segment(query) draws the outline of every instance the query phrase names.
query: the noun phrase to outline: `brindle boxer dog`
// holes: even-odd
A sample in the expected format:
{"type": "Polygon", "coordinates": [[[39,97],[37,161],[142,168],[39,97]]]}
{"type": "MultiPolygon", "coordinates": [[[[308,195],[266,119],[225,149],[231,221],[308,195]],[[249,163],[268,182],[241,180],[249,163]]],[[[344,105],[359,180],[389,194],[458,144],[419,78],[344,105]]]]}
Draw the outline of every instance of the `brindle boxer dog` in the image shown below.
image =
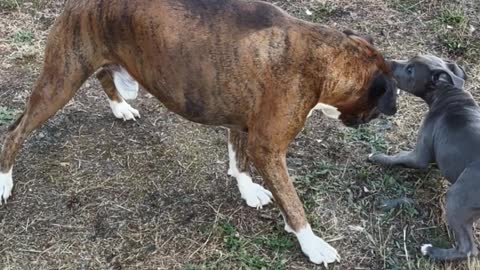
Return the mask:
{"type": "Polygon", "coordinates": [[[111,101],[115,115],[125,119],[132,119],[139,114],[125,102],[124,98],[136,92],[136,81],[170,110],[194,122],[210,125],[219,125],[229,128],[230,174],[237,178],[240,193],[249,206],[260,207],[270,202],[272,196],[278,204],[286,221],[286,230],[296,234],[303,251],[314,263],[330,263],[339,259],[337,251],[314,234],[305,216],[304,209],[287,172],[286,153],[289,144],[303,127],[309,113],[316,108],[350,126],[365,123],[382,113],[393,115],[396,110],[396,86],[389,66],[369,42],[351,32],[344,33],[294,18],[275,6],[260,1],[228,0],[78,0],[68,2],[51,30],[46,46],[44,67],[35,85],[22,116],[12,125],[7,135],[0,159],[0,195],[5,201],[10,196],[13,184],[12,169],[15,157],[27,135],[51,117],[69,101],[87,78],[100,69],[97,76],[111,101]],[[253,162],[270,191],[251,181],[248,163],[253,162]]]}

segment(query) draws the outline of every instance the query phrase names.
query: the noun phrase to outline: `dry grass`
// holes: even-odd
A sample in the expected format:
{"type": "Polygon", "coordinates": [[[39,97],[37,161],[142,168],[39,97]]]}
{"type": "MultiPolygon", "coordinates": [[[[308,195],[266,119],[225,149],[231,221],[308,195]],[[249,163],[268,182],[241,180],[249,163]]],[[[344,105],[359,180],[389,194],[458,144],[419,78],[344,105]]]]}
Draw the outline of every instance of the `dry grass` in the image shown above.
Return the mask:
{"type": "MultiPolygon", "coordinates": [[[[132,104],[141,111],[143,118],[136,123],[116,121],[108,108],[106,100],[97,82],[91,79],[68,106],[31,137],[19,157],[14,170],[16,184],[15,195],[6,207],[0,208],[0,269],[322,269],[307,262],[294,238],[283,231],[281,217],[274,206],[258,211],[247,207],[240,199],[234,180],[226,176],[227,163],[225,131],[219,128],[209,128],[190,123],[167,111],[155,100],[144,94],[132,104]]],[[[351,130],[315,114],[292,145],[288,158],[289,167],[315,230],[341,252],[343,260],[329,269],[406,269],[451,270],[480,269],[479,262],[456,264],[432,264],[421,257],[418,247],[426,242],[449,247],[452,237],[446,226],[442,207],[447,186],[435,168],[424,171],[383,169],[365,162],[365,157],[372,151],[395,152],[412,147],[425,106],[417,99],[404,95],[400,101],[400,110],[395,117],[379,120],[359,130],[351,130]],[[385,211],[380,205],[387,199],[409,197],[415,204],[385,211]]],[[[478,99],[480,86],[480,53],[477,49],[480,29],[469,33],[470,25],[479,29],[480,4],[477,0],[451,1],[375,0],[327,1],[276,0],[271,1],[299,17],[339,28],[352,28],[372,35],[380,49],[389,57],[400,58],[428,52],[458,61],[465,66],[470,77],[467,87],[478,99]],[[445,41],[446,35],[460,45],[451,45],[445,41]],[[453,4],[456,14],[445,13],[453,4]]],[[[49,27],[63,5],[63,1],[0,0],[0,117],[6,122],[22,107],[41,66],[44,41],[49,27]]],[[[7,129],[0,118],[0,138],[7,129]]]]}

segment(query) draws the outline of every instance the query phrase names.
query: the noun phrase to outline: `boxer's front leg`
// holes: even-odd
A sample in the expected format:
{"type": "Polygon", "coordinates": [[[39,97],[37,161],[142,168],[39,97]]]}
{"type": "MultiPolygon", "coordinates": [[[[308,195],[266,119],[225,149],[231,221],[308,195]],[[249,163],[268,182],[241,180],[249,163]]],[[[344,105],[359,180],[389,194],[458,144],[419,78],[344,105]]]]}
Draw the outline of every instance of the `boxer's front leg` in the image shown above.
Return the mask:
{"type": "Polygon", "coordinates": [[[262,187],[260,184],[253,183],[250,172],[249,163],[246,150],[247,142],[247,134],[239,131],[229,129],[228,134],[228,142],[229,166],[228,175],[236,178],[238,187],[242,197],[250,207],[261,208],[265,205],[271,202],[272,195],[271,192],[262,187]]]}
{"type": "Polygon", "coordinates": [[[302,250],[314,264],[325,264],[332,263],[340,259],[336,250],[313,232],[306,218],[303,206],[293,184],[289,178],[286,162],[286,151],[289,143],[294,136],[287,140],[279,134],[287,134],[280,129],[270,129],[271,135],[268,130],[264,130],[257,133],[255,130],[249,131],[248,152],[255,166],[264,179],[267,186],[272,193],[275,200],[279,206],[286,222],[285,228],[287,231],[295,234],[300,244],[302,250]]]}

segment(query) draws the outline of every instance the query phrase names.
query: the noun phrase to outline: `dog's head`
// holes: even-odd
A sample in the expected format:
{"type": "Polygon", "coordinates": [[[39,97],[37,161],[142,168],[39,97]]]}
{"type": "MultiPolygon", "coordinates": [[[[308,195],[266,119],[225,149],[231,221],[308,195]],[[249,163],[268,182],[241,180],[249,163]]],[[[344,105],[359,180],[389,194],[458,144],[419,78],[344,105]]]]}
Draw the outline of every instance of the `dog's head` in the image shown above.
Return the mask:
{"type": "Polygon", "coordinates": [[[440,82],[446,82],[451,84],[457,88],[463,89],[467,77],[463,69],[455,63],[446,61],[432,55],[419,55],[407,60],[394,60],[390,61],[391,68],[398,85],[398,88],[419,97],[425,97],[426,92],[432,85],[434,86],[440,82]]]}
{"type": "Polygon", "coordinates": [[[352,46],[348,46],[346,50],[351,50],[353,56],[349,60],[342,64],[343,68],[338,72],[337,80],[343,80],[342,89],[338,91],[337,99],[333,103],[340,114],[339,119],[346,125],[350,127],[356,127],[360,124],[366,123],[377,117],[382,113],[386,115],[392,115],[396,113],[396,106],[397,90],[395,81],[389,65],[384,58],[373,46],[373,40],[367,36],[363,36],[349,30],[343,32],[353,41],[352,46]]]}

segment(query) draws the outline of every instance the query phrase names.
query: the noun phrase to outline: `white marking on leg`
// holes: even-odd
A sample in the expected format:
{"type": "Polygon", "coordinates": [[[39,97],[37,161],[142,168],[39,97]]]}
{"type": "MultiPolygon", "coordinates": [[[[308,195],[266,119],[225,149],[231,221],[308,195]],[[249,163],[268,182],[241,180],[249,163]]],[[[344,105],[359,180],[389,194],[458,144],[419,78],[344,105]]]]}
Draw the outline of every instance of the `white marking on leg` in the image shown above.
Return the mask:
{"type": "Polygon", "coordinates": [[[123,119],[124,121],[129,120],[136,120],[136,118],[134,117],[140,118],[140,115],[138,111],[132,107],[126,102],[123,100],[120,102],[109,100],[110,106],[112,110],[112,111],[116,118],[123,119]]]}
{"type": "Polygon", "coordinates": [[[316,264],[320,264],[323,263],[328,268],[328,263],[332,263],[336,261],[340,262],[340,257],[335,249],[322,239],[314,234],[309,224],[303,228],[298,231],[299,232],[294,232],[300,244],[301,248],[305,255],[309,257],[310,261],[316,264]]]}
{"type": "Polygon", "coordinates": [[[122,67],[121,66],[119,70],[115,69],[113,72],[113,77],[115,86],[117,90],[124,99],[129,100],[134,99],[137,97],[139,88],[138,82],[133,79],[127,71],[122,67]]]}
{"type": "Polygon", "coordinates": [[[229,168],[227,173],[229,176],[236,177],[239,173],[237,166],[235,150],[234,152],[233,147],[231,143],[228,143],[229,164],[229,168]]]}
{"type": "Polygon", "coordinates": [[[0,205],[2,205],[2,201],[4,201],[6,205],[7,200],[10,196],[13,188],[12,169],[11,169],[6,173],[1,173],[0,171],[0,205]]]}
{"type": "Polygon", "coordinates": [[[330,118],[337,119],[338,119],[341,114],[336,107],[323,103],[318,103],[309,113],[307,117],[310,117],[314,110],[321,110],[323,114],[330,118]]]}
{"type": "Polygon", "coordinates": [[[434,247],[430,244],[425,244],[421,246],[421,252],[425,257],[428,253],[428,249],[432,247],[434,247]]]}
{"type": "Polygon", "coordinates": [[[246,202],[248,206],[260,209],[265,205],[271,202],[272,196],[271,192],[267,190],[260,185],[253,182],[250,176],[246,173],[240,171],[237,165],[236,157],[235,152],[232,145],[228,142],[229,162],[229,166],[228,175],[236,178],[238,187],[242,197],[246,202]]]}

